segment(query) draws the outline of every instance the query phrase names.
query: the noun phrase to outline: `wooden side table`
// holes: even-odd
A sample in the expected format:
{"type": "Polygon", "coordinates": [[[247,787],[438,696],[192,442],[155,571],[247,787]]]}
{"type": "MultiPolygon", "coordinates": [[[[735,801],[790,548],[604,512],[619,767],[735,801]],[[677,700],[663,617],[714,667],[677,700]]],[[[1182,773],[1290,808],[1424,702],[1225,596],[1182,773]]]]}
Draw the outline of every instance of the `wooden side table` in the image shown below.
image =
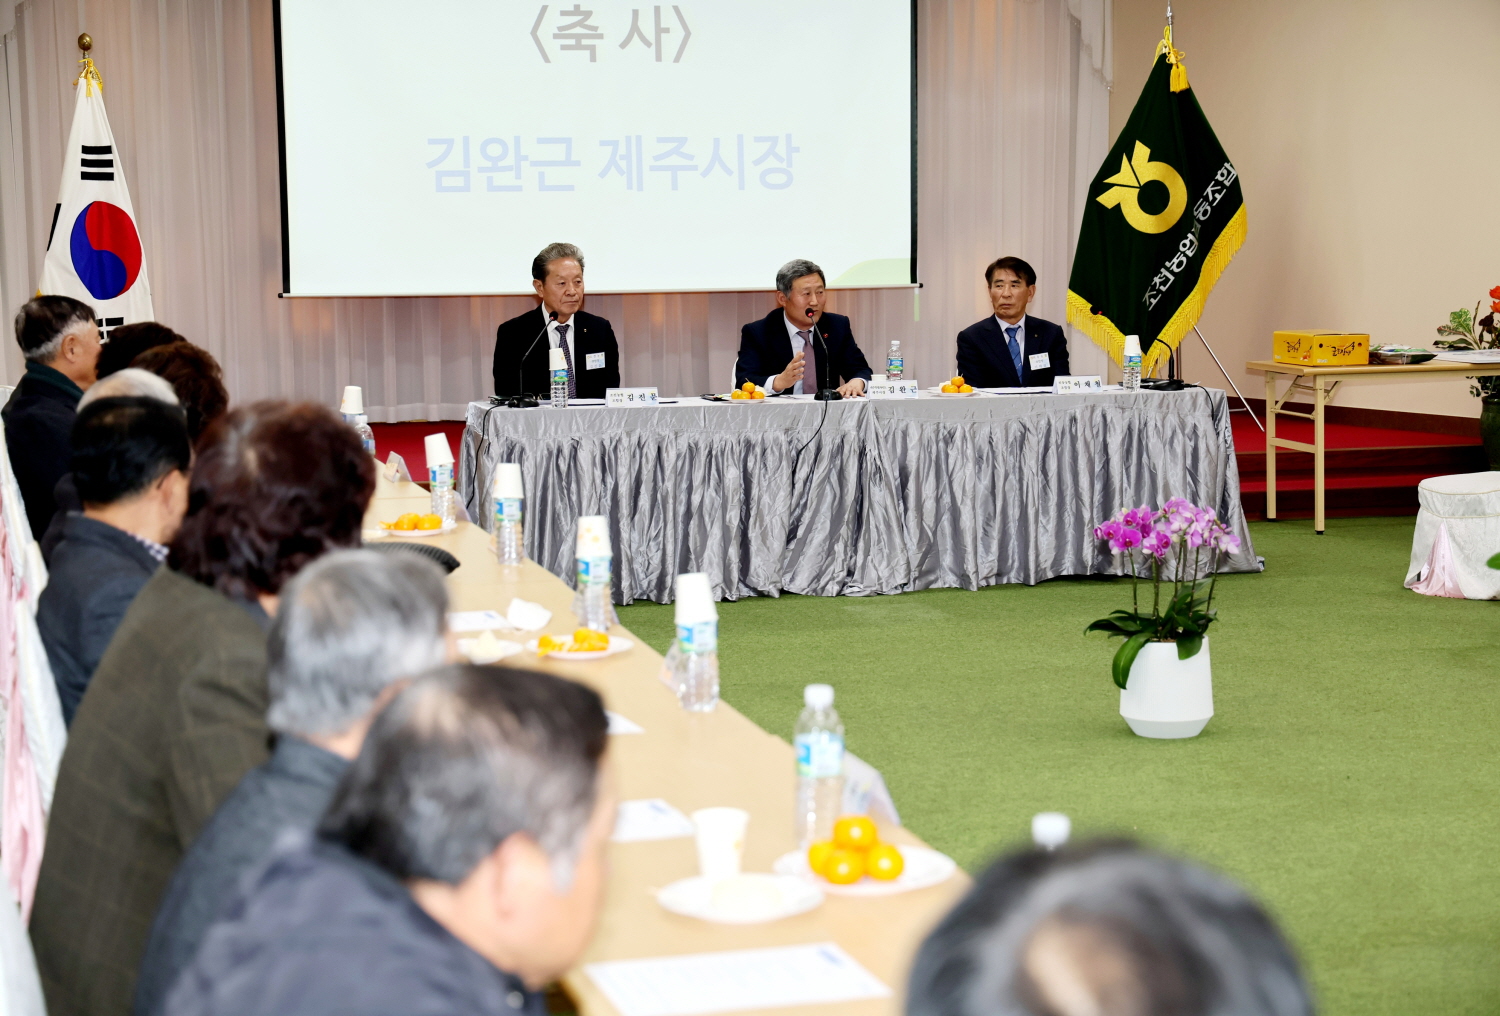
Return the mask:
{"type": "Polygon", "coordinates": [[[1314,457],[1314,520],[1316,534],[1325,533],[1325,409],[1342,382],[1414,382],[1457,378],[1500,375],[1500,364],[1468,364],[1436,360],[1414,365],[1379,365],[1311,366],[1266,360],[1246,362],[1247,370],[1264,372],[1266,380],[1266,516],[1268,520],[1276,519],[1276,452],[1278,448],[1312,453],[1314,457]],[[1314,442],[1309,444],[1276,437],[1276,421],[1278,414],[1312,420],[1314,427],[1314,442]],[[1299,391],[1312,394],[1313,412],[1309,414],[1281,408],[1299,391]],[[1277,397],[1277,382],[1284,376],[1292,379],[1284,395],[1277,397]]]}

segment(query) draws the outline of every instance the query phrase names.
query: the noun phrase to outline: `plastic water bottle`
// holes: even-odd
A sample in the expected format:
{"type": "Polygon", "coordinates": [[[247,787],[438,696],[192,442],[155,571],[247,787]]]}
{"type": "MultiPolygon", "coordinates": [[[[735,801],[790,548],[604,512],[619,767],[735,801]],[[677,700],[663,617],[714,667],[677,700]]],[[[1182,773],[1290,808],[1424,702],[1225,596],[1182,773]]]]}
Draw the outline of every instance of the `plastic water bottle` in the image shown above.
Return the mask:
{"type": "Polygon", "coordinates": [[[568,404],[568,373],[565,355],[562,349],[558,347],[550,350],[551,390],[551,407],[555,409],[566,409],[568,404]]]}
{"type": "Polygon", "coordinates": [[[1122,385],[1125,390],[1136,390],[1140,389],[1142,354],[1139,339],[1137,335],[1126,335],[1122,359],[1123,376],[1122,385]]]}
{"type": "Polygon", "coordinates": [[[453,473],[453,456],[445,434],[440,433],[425,436],[425,447],[431,498],[431,514],[441,517],[443,526],[447,527],[456,523],[456,504],[453,473]]]}
{"type": "Polygon", "coordinates": [[[719,668],[717,654],[717,612],[707,575],[703,573],[689,573],[677,576],[675,601],[676,641],[677,652],[673,667],[673,686],[682,707],[689,712],[711,712],[719,700],[719,668]]]}
{"type": "Polygon", "coordinates": [[[606,633],[615,620],[612,602],[612,554],[606,518],[602,516],[586,516],[579,519],[576,559],[577,588],[575,595],[574,611],[581,626],[606,633]]]}
{"type": "Polygon", "coordinates": [[[831,839],[834,824],[842,809],[843,781],[844,729],[834,705],[834,689],[828,684],[809,684],[804,690],[804,707],[796,724],[794,742],[797,771],[796,811],[794,825],[801,847],[805,848],[812,843],[831,839]]]}
{"type": "Polygon", "coordinates": [[[373,457],[376,456],[376,446],[373,431],[369,425],[367,415],[359,414],[354,417],[354,427],[361,439],[366,453],[373,457]]]}
{"type": "Polygon", "coordinates": [[[492,487],[493,526],[498,562],[503,565],[520,565],[524,559],[524,492],[519,463],[502,463],[497,465],[497,472],[492,487]]]}
{"type": "Polygon", "coordinates": [[[901,352],[899,340],[891,340],[887,361],[886,379],[894,381],[903,379],[904,358],[901,352]]]}

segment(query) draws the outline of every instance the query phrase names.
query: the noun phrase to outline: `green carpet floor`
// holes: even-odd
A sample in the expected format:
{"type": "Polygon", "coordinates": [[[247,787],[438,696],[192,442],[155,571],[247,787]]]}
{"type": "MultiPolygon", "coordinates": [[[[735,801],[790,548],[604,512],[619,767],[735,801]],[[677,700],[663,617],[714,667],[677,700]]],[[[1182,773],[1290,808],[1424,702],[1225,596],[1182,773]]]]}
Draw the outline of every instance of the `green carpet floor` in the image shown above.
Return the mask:
{"type": "MultiPolygon", "coordinates": [[[[1124,726],[1107,667],[1116,642],[1081,634],[1086,623],[1130,602],[1127,581],[1077,580],[870,598],[763,598],[719,605],[723,697],[766,729],[789,739],[806,682],[832,683],[851,750],[882,770],[907,826],[974,872],[997,852],[1026,841],[1034,812],[1057,809],[1072,816],[1076,835],[1122,832],[1213,865],[1245,884],[1278,918],[1304,961],[1325,1015],[1500,1013],[1500,772],[1495,745],[1500,726],[1500,605],[1419,596],[1403,589],[1412,519],[1330,519],[1328,535],[1317,537],[1308,522],[1258,523],[1250,527],[1265,573],[1221,577],[1217,602],[1222,620],[1211,632],[1216,715],[1199,739],[1166,742],[1137,738],[1124,726]],[[786,647],[773,663],[766,650],[786,647]]],[[[672,636],[672,607],[643,603],[621,609],[621,621],[662,651],[672,636]]]]}

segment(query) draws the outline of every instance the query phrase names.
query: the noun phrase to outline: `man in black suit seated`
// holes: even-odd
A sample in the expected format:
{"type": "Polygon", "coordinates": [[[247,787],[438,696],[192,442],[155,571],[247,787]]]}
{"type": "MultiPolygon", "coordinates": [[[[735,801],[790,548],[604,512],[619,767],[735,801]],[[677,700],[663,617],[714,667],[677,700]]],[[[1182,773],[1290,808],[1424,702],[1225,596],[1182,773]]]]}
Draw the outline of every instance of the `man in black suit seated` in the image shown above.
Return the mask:
{"type": "Polygon", "coordinates": [[[835,388],[842,397],[862,396],[872,371],[853,337],[848,316],[824,312],[826,281],[822,269],[808,260],[796,259],[781,267],[776,276],[778,309],[762,320],[744,324],[736,368],[736,386],[750,380],[774,395],[816,393],[820,387],[835,388]],[[814,332],[815,327],[828,352],[827,364],[814,332]]]}
{"type": "Polygon", "coordinates": [[[498,396],[549,393],[551,386],[549,363],[550,349],[562,348],[569,367],[569,398],[603,399],[606,389],[620,387],[618,346],[609,320],[584,312],[584,259],[580,250],[573,244],[555,243],[543,249],[532,262],[533,288],[542,301],[539,308],[509,320],[498,326],[493,365],[494,392],[498,396]]]}
{"type": "Polygon", "coordinates": [[[39,598],[36,620],[57,686],[65,720],[69,725],[97,666],[132,601],[162,563],[187,507],[191,451],[184,411],[155,397],[105,397],[86,404],[72,429],[71,471],[83,511],[65,516],[61,539],[52,553],[49,582],[39,598]]]}
{"type": "Polygon", "coordinates": [[[97,364],[102,346],[92,307],[67,296],[38,296],[23,306],[15,319],[15,334],[26,360],[26,371],[1,413],[11,461],[34,536],[40,539],[55,512],[54,487],[67,470],[70,453],[69,438],[80,397],[97,378],[97,364]]]}
{"type": "Polygon", "coordinates": [[[1057,324],[1026,314],[1026,308],[1035,296],[1036,273],[1028,263],[1017,257],[1001,257],[986,269],[986,280],[994,315],[964,329],[957,337],[957,369],[968,384],[978,388],[1000,388],[1050,386],[1055,376],[1066,376],[1070,372],[1065,334],[1057,324]]]}

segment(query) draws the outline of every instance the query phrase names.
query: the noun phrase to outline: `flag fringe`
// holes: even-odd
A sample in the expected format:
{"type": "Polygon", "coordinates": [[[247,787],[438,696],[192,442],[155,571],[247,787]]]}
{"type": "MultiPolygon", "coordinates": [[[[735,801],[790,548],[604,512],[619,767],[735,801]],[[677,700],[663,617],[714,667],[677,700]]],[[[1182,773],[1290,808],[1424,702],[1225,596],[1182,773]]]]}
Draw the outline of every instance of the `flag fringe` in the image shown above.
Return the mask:
{"type": "MultiPolygon", "coordinates": [[[[1247,229],[1246,208],[1242,203],[1220,234],[1206,256],[1197,284],[1159,334],[1142,359],[1142,376],[1154,376],[1155,372],[1178,347],[1200,318],[1208,297],[1221,275],[1245,240],[1247,229]]],[[[1123,362],[1124,334],[1107,316],[1093,313],[1090,301],[1070,290],[1067,295],[1067,321],[1106,351],[1116,365],[1123,362]]]]}

